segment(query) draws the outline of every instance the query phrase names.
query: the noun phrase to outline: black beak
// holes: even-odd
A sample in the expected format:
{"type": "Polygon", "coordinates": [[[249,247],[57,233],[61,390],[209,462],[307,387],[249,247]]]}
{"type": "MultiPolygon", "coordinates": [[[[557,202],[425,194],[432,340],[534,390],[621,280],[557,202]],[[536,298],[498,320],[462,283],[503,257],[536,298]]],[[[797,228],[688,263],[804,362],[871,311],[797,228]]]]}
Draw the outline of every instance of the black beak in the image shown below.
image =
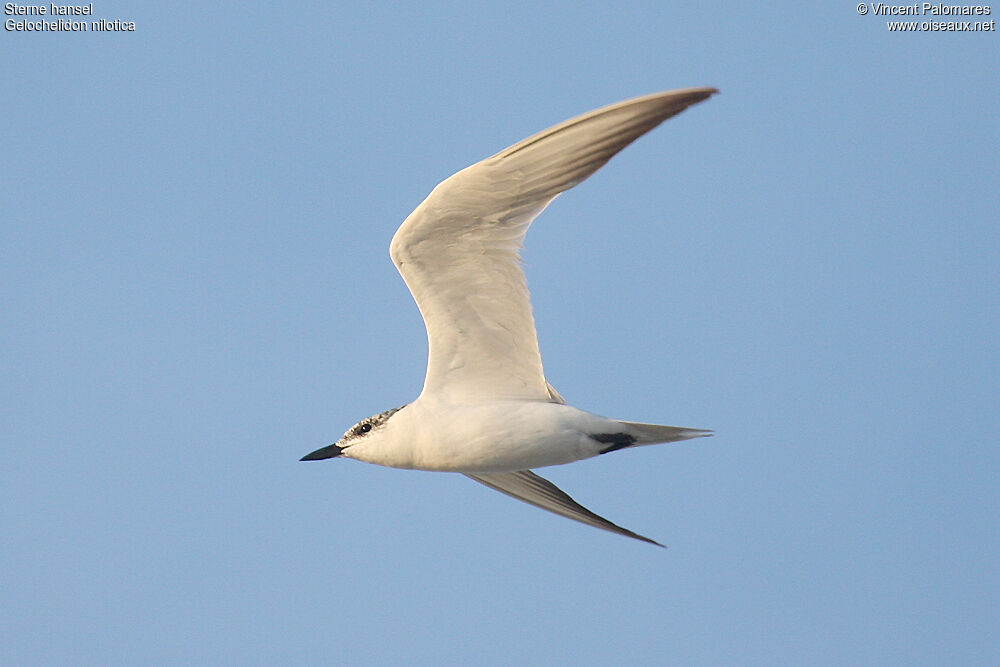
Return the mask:
{"type": "Polygon", "coordinates": [[[344,449],[335,444],[333,444],[317,450],[301,458],[300,461],[307,461],[320,460],[337,457],[339,457],[344,449]]]}

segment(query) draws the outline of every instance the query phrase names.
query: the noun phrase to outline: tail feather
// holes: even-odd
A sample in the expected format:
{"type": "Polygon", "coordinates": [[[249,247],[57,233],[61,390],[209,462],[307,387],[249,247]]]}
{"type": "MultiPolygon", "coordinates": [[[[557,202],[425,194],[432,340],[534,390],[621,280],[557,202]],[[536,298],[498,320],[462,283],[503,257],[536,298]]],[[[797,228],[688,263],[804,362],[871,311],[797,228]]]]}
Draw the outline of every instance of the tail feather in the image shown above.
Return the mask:
{"type": "Polygon", "coordinates": [[[705,437],[713,435],[712,431],[708,430],[660,425],[619,421],[629,435],[635,438],[635,445],[641,445],[672,442],[700,437],[705,437]]]}

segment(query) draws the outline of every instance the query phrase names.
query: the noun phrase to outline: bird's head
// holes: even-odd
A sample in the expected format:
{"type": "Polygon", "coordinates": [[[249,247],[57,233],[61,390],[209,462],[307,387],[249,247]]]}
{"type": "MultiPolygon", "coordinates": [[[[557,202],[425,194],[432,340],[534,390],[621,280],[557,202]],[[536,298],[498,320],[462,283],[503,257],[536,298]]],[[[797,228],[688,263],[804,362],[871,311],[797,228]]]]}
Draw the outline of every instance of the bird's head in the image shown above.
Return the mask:
{"type": "Polygon", "coordinates": [[[386,424],[390,417],[405,406],[388,410],[362,420],[347,430],[341,438],[334,444],[319,449],[303,457],[300,461],[320,460],[342,456],[345,451],[358,444],[362,443],[369,444],[383,434],[386,424]]]}

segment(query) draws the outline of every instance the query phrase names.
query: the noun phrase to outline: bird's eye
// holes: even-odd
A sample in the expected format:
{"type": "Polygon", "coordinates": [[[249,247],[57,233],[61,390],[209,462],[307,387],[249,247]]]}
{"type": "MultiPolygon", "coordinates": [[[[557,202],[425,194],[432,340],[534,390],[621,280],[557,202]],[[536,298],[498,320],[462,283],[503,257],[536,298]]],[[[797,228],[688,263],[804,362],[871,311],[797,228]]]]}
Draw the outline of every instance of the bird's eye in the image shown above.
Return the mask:
{"type": "Polygon", "coordinates": [[[364,434],[369,432],[372,428],[371,424],[367,423],[363,424],[358,427],[358,431],[360,434],[364,434]]]}

